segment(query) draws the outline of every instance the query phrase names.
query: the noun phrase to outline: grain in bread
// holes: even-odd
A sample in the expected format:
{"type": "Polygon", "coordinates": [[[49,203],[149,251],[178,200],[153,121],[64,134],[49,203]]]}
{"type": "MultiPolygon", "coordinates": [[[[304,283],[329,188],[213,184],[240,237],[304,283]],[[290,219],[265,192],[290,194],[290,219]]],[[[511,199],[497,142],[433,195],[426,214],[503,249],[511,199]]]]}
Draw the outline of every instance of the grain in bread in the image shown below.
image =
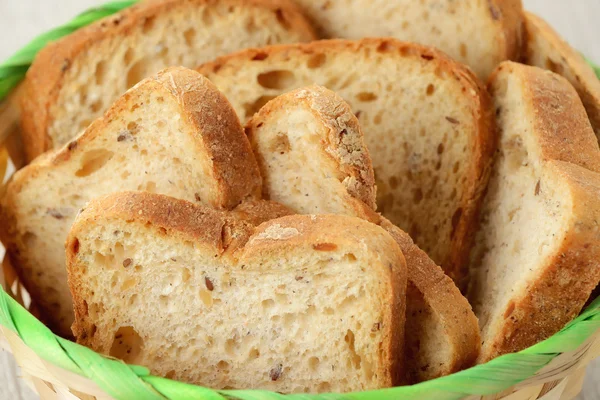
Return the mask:
{"type": "Polygon", "coordinates": [[[485,362],[499,355],[522,350],[554,334],[579,313],[589,296],[600,280],[600,237],[599,233],[600,203],[600,150],[584,108],[575,90],[565,79],[554,73],[506,61],[497,69],[490,81],[490,89],[494,97],[500,135],[500,143],[482,213],[480,230],[477,235],[471,263],[473,277],[470,298],[481,327],[483,344],[479,362],[485,362]]]}
{"type": "Polygon", "coordinates": [[[69,281],[74,297],[76,316],[74,331],[79,342],[103,354],[119,357],[130,363],[147,366],[154,374],[214,388],[264,389],[281,392],[344,392],[390,387],[398,384],[401,376],[406,282],[406,266],[400,249],[385,230],[360,219],[340,216],[290,216],[268,222],[255,229],[232,215],[165,196],[146,193],[119,193],[92,201],[76,220],[69,235],[67,250],[69,281]]]}
{"type": "Polygon", "coordinates": [[[505,60],[517,60],[520,54],[522,39],[522,7],[521,0],[469,0],[451,1],[429,0],[355,0],[343,1],[315,0],[295,0],[318,30],[322,37],[333,38],[360,39],[366,37],[394,37],[404,41],[414,42],[439,48],[456,60],[469,65],[481,79],[486,79],[498,63],[505,60]]]}
{"type": "Polygon", "coordinates": [[[199,68],[231,101],[242,121],[247,120],[269,100],[287,91],[316,83],[336,92],[351,106],[365,133],[365,141],[372,157],[377,187],[377,207],[382,214],[408,233],[423,250],[454,279],[462,285],[466,275],[466,263],[477,213],[496,143],[490,101],[484,87],[468,69],[434,49],[390,39],[366,39],[358,41],[338,40],[322,41],[306,44],[274,46],[244,51],[218,59],[199,68]]]}
{"type": "Polygon", "coordinates": [[[256,162],[237,116],[223,95],[206,79],[194,71],[176,67],[161,72],[155,77],[146,79],[122,96],[101,119],[96,120],[82,135],[55,153],[48,153],[17,173],[8,185],[0,201],[0,234],[10,256],[26,286],[38,303],[49,326],[61,335],[69,336],[73,315],[65,268],[64,243],[72,222],[80,208],[98,195],[125,190],[135,190],[162,193],[219,208],[233,208],[249,196],[259,195],[261,182],[256,162]]]}
{"type": "Polygon", "coordinates": [[[525,12],[524,17],[526,32],[526,50],[524,54],[524,62],[530,65],[550,70],[563,76],[573,85],[582,100],[597,137],[600,139],[600,81],[591,67],[585,60],[582,55],[561,38],[559,34],[545,21],[534,13],[525,12]]]}
{"type": "Polygon", "coordinates": [[[124,92],[142,79],[152,75],[164,68],[176,65],[195,67],[218,56],[246,48],[278,43],[292,43],[311,40],[315,37],[309,24],[290,0],[147,0],[94,23],[52,43],[38,54],[27,74],[22,102],[22,123],[25,149],[30,160],[47,150],[62,147],[98,117],[124,92]]]}
{"type": "Polygon", "coordinates": [[[469,304],[452,281],[411,239],[407,234],[374,212],[375,190],[371,160],[357,119],[348,105],[333,92],[318,85],[295,90],[280,96],[266,104],[247,124],[246,130],[262,174],[264,196],[286,205],[299,214],[317,214],[332,213],[360,217],[380,225],[397,241],[406,259],[408,274],[406,326],[405,358],[408,381],[412,383],[447,375],[472,365],[478,356],[480,341],[478,324],[469,304]]]}

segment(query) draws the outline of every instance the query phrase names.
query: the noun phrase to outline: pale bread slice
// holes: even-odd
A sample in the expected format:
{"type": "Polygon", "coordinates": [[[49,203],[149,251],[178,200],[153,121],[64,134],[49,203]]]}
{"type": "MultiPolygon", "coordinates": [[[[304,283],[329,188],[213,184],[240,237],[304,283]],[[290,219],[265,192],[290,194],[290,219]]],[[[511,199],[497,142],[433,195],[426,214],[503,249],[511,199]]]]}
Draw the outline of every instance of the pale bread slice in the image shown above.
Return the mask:
{"type": "Polygon", "coordinates": [[[22,102],[22,123],[25,147],[29,161],[48,149],[60,148],[83,130],[129,88],[144,78],[153,75],[164,68],[176,65],[191,67],[237,50],[271,44],[310,41],[315,38],[311,27],[291,0],[147,0],[87,26],[49,45],[38,54],[27,74],[22,102]]]}
{"type": "Polygon", "coordinates": [[[96,120],[81,136],[55,153],[49,153],[17,173],[8,185],[0,201],[0,234],[10,256],[26,286],[42,310],[49,326],[61,335],[69,336],[73,315],[65,268],[64,243],[72,222],[80,208],[90,200],[100,195],[117,191],[136,190],[170,194],[175,197],[203,203],[216,208],[233,208],[248,196],[259,196],[261,181],[257,165],[238,118],[225,97],[206,79],[196,72],[182,68],[169,68],[155,77],[146,79],[122,96],[101,119],[96,120]]]}
{"type": "Polygon", "coordinates": [[[128,362],[148,367],[154,374],[214,388],[263,389],[281,392],[348,392],[389,387],[399,384],[401,375],[406,285],[406,265],[398,245],[382,228],[360,219],[340,216],[290,216],[264,223],[254,231],[253,227],[229,214],[161,195],[145,193],[123,193],[106,196],[90,203],[74,223],[67,244],[69,281],[75,302],[76,318],[74,330],[79,342],[100,353],[121,358],[128,362]]]}
{"type": "Polygon", "coordinates": [[[561,38],[557,32],[545,21],[534,13],[525,12],[524,17],[526,32],[526,50],[524,54],[524,60],[527,64],[550,70],[563,76],[573,85],[582,100],[597,137],[600,139],[600,81],[591,67],[585,60],[582,55],[561,38]]]}
{"type": "Polygon", "coordinates": [[[439,48],[453,58],[470,66],[481,79],[486,79],[498,63],[507,60],[519,60],[522,41],[522,7],[521,0],[469,0],[451,1],[429,0],[355,0],[343,1],[317,0],[295,0],[318,30],[321,36],[327,38],[336,38],[359,39],[366,37],[394,37],[404,41],[414,42],[439,48]]]}
{"type": "Polygon", "coordinates": [[[479,354],[480,342],[478,324],[469,304],[449,277],[401,230],[374,212],[375,189],[371,161],[358,121],[347,104],[336,94],[322,87],[312,86],[284,94],[266,104],[247,124],[246,130],[261,170],[264,196],[286,205],[299,214],[317,214],[332,213],[360,217],[381,225],[397,241],[406,259],[408,271],[407,302],[405,356],[408,380],[413,383],[449,374],[472,365],[479,354]]]}
{"type": "Polygon", "coordinates": [[[473,277],[470,298],[481,326],[483,345],[479,362],[485,362],[499,355],[521,350],[551,336],[577,315],[600,280],[600,174],[600,150],[584,108],[574,88],[560,75],[537,68],[508,62],[502,64],[492,76],[489,87],[494,96],[500,134],[500,144],[482,213],[481,228],[476,238],[471,267],[473,277]]]}
{"type": "Polygon", "coordinates": [[[292,89],[317,84],[337,92],[352,108],[365,132],[365,140],[372,157],[378,190],[377,205],[382,214],[408,233],[423,250],[454,279],[463,286],[466,278],[468,254],[477,214],[496,143],[491,106],[486,89],[467,68],[434,49],[390,39],[365,39],[360,41],[334,40],[249,50],[221,58],[199,68],[229,99],[243,122],[247,120],[269,100],[292,89]]]}

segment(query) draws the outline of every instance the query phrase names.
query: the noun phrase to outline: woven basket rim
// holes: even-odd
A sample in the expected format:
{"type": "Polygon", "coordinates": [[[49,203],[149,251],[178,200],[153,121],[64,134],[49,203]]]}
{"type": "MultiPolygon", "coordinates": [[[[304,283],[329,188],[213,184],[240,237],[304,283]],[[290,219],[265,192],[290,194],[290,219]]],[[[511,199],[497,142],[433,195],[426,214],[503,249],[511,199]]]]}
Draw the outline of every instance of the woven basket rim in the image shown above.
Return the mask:
{"type": "MultiPolygon", "coordinates": [[[[287,395],[261,390],[214,390],[151,375],[148,368],[126,364],[122,361],[98,354],[87,348],[54,335],[49,329],[18,302],[0,284],[0,325],[12,331],[41,358],[61,368],[92,380],[103,390],[116,399],[140,398],[149,399],[207,399],[222,400],[233,397],[245,400],[298,399],[308,400],[333,399],[380,400],[411,398],[459,399],[472,395],[490,395],[499,393],[536,376],[537,373],[562,354],[573,352],[600,333],[600,296],[587,309],[553,336],[523,351],[498,357],[485,364],[475,366],[457,373],[414,385],[370,391],[341,394],[291,394],[287,395]]],[[[84,12],[68,23],[39,36],[0,65],[0,102],[21,82],[35,56],[46,44],[93,22],[135,4],[138,0],[112,1],[84,12]]],[[[536,377],[548,381],[559,378],[560,374],[553,375],[549,370],[546,377],[536,377]]],[[[600,68],[590,63],[599,78],[600,68]]]]}

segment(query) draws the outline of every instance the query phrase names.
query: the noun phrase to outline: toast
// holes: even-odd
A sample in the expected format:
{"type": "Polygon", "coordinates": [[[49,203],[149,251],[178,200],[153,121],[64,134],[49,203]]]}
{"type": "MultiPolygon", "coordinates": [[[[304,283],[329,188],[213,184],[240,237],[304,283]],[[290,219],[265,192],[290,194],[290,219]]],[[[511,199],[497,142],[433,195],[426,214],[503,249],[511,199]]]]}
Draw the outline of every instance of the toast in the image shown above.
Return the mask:
{"type": "Polygon", "coordinates": [[[408,0],[356,0],[343,2],[323,0],[295,0],[317,29],[322,37],[333,38],[359,39],[365,37],[394,37],[404,41],[414,42],[439,48],[456,60],[469,65],[480,78],[486,80],[497,64],[505,60],[518,60],[521,51],[522,35],[522,7],[521,0],[491,0],[485,1],[473,0],[451,1],[427,0],[422,1],[408,0]]]}
{"type": "Polygon", "coordinates": [[[365,141],[372,157],[378,190],[377,205],[380,212],[393,223],[410,234],[417,244],[460,285],[464,285],[469,248],[479,206],[496,143],[490,100],[485,88],[467,68],[434,49],[390,39],[366,39],[358,41],[336,40],[253,49],[227,56],[200,67],[199,71],[213,82],[228,97],[242,121],[246,121],[269,100],[292,89],[317,84],[337,92],[351,106],[365,132],[365,141]]]}
{"type": "Polygon", "coordinates": [[[268,222],[254,229],[231,215],[167,196],[145,193],[119,193],[92,201],[75,221],[67,243],[67,268],[75,305],[76,320],[73,328],[79,342],[98,352],[148,367],[154,374],[213,388],[263,389],[281,392],[344,392],[390,387],[398,384],[401,376],[406,284],[406,266],[400,248],[383,229],[360,219],[340,216],[290,216],[268,222]]]}
{"type": "Polygon", "coordinates": [[[500,135],[500,143],[482,213],[481,224],[472,256],[471,267],[473,276],[470,299],[480,324],[483,343],[479,361],[483,363],[499,355],[519,351],[551,336],[577,315],[600,280],[600,239],[598,222],[600,215],[600,150],[584,108],[574,88],[563,78],[549,71],[510,62],[500,65],[491,78],[489,88],[494,97],[500,135]]]}
{"type": "Polygon", "coordinates": [[[246,130],[262,174],[264,197],[280,202],[299,214],[316,214],[333,213],[360,217],[378,224],[391,234],[399,245],[405,257],[408,271],[407,304],[405,344],[406,368],[409,382],[413,383],[449,374],[472,365],[478,356],[480,341],[478,324],[469,304],[449,277],[401,230],[374,212],[375,190],[371,160],[358,121],[347,104],[336,94],[322,87],[313,86],[284,94],[266,104],[248,123],[246,130]]]}
{"type": "Polygon", "coordinates": [[[565,42],[554,29],[541,18],[527,11],[524,15],[526,31],[526,50],[524,54],[524,62],[530,65],[550,70],[563,76],[573,85],[582,100],[597,137],[600,139],[600,81],[591,67],[586,62],[582,55],[565,42]]]}
{"type": "Polygon", "coordinates": [[[168,69],[141,82],[116,101],[103,117],[95,121],[82,135],[55,153],[48,153],[15,174],[0,201],[0,234],[10,256],[27,288],[38,302],[50,327],[61,335],[69,336],[73,315],[65,268],[64,242],[77,212],[90,200],[98,196],[116,191],[133,190],[161,193],[223,209],[232,209],[249,196],[259,197],[261,182],[258,167],[239,121],[227,100],[210,82],[195,71],[179,67],[168,69]]]}
{"type": "Polygon", "coordinates": [[[313,40],[315,36],[309,24],[290,0],[147,0],[87,26],[49,45],[38,54],[27,74],[22,102],[22,129],[27,157],[31,160],[47,150],[60,148],[87,127],[93,120],[102,115],[117,98],[143,78],[150,76],[167,67],[178,65],[193,67],[222,55],[246,48],[278,43],[290,43],[313,40]]]}

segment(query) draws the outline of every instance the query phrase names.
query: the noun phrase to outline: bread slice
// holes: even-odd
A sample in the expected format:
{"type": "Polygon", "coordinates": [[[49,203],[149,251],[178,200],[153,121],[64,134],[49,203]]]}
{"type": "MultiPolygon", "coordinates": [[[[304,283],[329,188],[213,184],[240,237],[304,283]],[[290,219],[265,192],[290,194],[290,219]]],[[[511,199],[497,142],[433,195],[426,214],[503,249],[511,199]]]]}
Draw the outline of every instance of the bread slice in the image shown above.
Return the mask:
{"type": "Polygon", "coordinates": [[[123,11],[94,23],[49,45],[39,53],[27,74],[25,93],[22,104],[22,121],[25,149],[30,160],[49,149],[62,147],[98,117],[124,92],[142,79],[170,66],[179,65],[194,67],[215,57],[246,48],[278,43],[290,43],[313,40],[315,36],[309,24],[290,0],[146,0],[123,11]]]}
{"type": "Polygon", "coordinates": [[[378,190],[377,205],[382,214],[411,235],[418,245],[455,280],[462,282],[466,275],[466,264],[481,194],[487,182],[487,175],[496,143],[490,102],[486,90],[468,69],[434,49],[390,39],[366,39],[358,41],[334,40],[249,50],[221,58],[199,68],[229,99],[243,122],[247,120],[269,100],[291,89],[317,84],[337,92],[352,108],[365,132],[365,141],[372,156],[378,190]]]}
{"type": "Polygon", "coordinates": [[[526,50],[524,55],[526,64],[550,70],[563,76],[573,85],[582,100],[597,137],[600,139],[600,82],[593,70],[585,61],[582,55],[565,42],[551,26],[541,18],[527,11],[524,15],[527,41],[526,50]]]}
{"type": "Polygon", "coordinates": [[[51,328],[63,335],[69,336],[73,315],[65,271],[64,243],[72,222],[80,208],[96,196],[117,191],[134,190],[162,193],[224,209],[233,208],[248,196],[259,196],[261,182],[258,168],[237,116],[224,96],[206,79],[196,72],[179,67],[164,70],[155,77],[144,80],[120,98],[102,118],[97,120],[79,137],[57,152],[45,155],[17,173],[0,201],[0,235],[26,286],[40,305],[51,328]]]}
{"type": "Polygon", "coordinates": [[[389,387],[399,383],[405,307],[406,267],[401,251],[391,237],[382,229],[361,219],[338,216],[290,216],[264,223],[254,232],[243,222],[230,215],[166,196],[144,193],[123,193],[105,197],[90,203],[75,222],[67,243],[68,273],[76,310],[74,330],[79,342],[101,353],[121,358],[130,363],[147,366],[155,374],[214,388],[266,389],[281,392],[345,392],[389,387]]]}
{"type": "Polygon", "coordinates": [[[249,122],[246,129],[263,176],[263,196],[283,203],[300,214],[314,214],[333,213],[360,217],[381,225],[398,243],[407,262],[408,274],[406,325],[411,328],[406,331],[405,351],[408,380],[413,383],[449,374],[473,364],[478,355],[480,344],[478,324],[469,304],[449,277],[401,230],[374,212],[375,191],[371,161],[358,121],[347,104],[336,94],[322,87],[313,86],[289,92],[267,103],[249,122]]]}
{"type": "Polygon", "coordinates": [[[521,0],[490,0],[486,1],[474,0],[449,1],[429,0],[354,0],[345,2],[324,0],[295,0],[317,28],[322,37],[356,39],[367,37],[394,37],[401,40],[415,42],[439,48],[453,58],[470,66],[481,79],[486,79],[498,63],[505,60],[517,60],[520,54],[522,39],[522,7],[521,0]]]}
{"type": "Polygon", "coordinates": [[[600,238],[597,231],[600,215],[600,150],[582,104],[574,88],[560,75],[537,68],[509,62],[502,64],[491,77],[490,89],[494,96],[500,134],[500,144],[482,214],[481,229],[478,233],[472,259],[473,284],[470,297],[481,327],[483,344],[479,362],[485,362],[499,355],[524,349],[554,334],[579,313],[589,296],[600,280],[600,238]]]}

